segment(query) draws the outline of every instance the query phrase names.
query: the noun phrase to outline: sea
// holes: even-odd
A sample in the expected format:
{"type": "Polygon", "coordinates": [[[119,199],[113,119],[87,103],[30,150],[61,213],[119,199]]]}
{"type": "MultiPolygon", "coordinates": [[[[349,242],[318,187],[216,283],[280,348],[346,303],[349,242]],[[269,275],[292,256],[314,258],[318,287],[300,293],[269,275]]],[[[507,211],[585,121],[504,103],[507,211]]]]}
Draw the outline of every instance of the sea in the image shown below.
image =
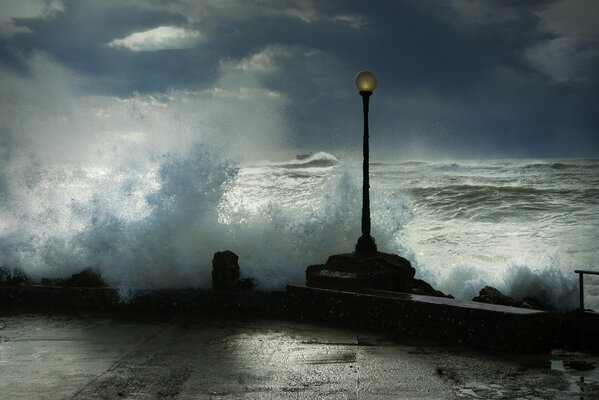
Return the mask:
{"type": "MultiPolygon", "coordinates": [[[[361,159],[322,151],[282,161],[237,162],[199,145],[185,153],[158,157],[145,164],[96,168],[31,165],[13,168],[0,208],[0,264],[23,269],[35,278],[65,276],[87,267],[96,267],[111,284],[120,288],[124,301],[141,288],[209,287],[213,252],[228,249],[238,254],[242,276],[254,279],[260,289],[282,289],[287,283],[304,284],[306,266],[324,263],[329,255],[352,252],[360,234],[362,177],[361,159]]],[[[470,299],[488,284],[517,299],[532,296],[562,311],[578,307],[578,277],[574,269],[599,271],[599,159],[502,159],[498,160],[401,160],[370,163],[372,234],[380,251],[398,254],[409,259],[417,271],[417,276],[459,299],[470,299]]],[[[599,309],[599,276],[585,276],[586,308],[599,309]]]]}

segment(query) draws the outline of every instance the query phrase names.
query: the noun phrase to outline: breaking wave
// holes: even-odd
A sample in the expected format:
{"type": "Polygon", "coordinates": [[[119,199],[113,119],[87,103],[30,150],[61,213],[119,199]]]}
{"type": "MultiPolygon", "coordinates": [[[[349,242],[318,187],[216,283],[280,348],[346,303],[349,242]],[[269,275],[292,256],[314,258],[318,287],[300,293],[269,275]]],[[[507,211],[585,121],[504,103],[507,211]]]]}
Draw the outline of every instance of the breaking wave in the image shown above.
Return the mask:
{"type": "MultiPolygon", "coordinates": [[[[1,263],[20,267],[37,278],[44,276],[66,276],[88,266],[96,266],[110,283],[123,289],[178,287],[209,287],[212,254],[228,248],[239,254],[242,275],[255,278],[261,288],[283,288],[286,283],[303,283],[306,265],[324,262],[329,255],[351,251],[360,232],[360,165],[341,163],[323,173],[305,175],[301,182],[286,174],[278,174],[279,167],[241,167],[235,159],[223,157],[223,150],[198,143],[188,151],[168,153],[147,163],[145,173],[123,166],[73,170],[39,166],[37,172],[30,169],[16,181],[29,202],[2,208],[3,221],[9,225],[0,238],[1,263]],[[46,202],[31,204],[40,195],[45,195],[46,202]]],[[[450,203],[458,201],[451,192],[482,201],[478,192],[490,190],[488,186],[458,185],[394,192],[375,178],[372,200],[373,230],[380,250],[404,255],[413,263],[420,276],[440,289],[463,299],[471,299],[484,285],[491,285],[516,298],[534,296],[560,309],[575,308],[577,281],[563,269],[566,261],[553,258],[528,259],[522,263],[507,254],[502,267],[489,268],[482,259],[463,259],[460,264],[446,265],[444,250],[453,248],[460,253],[470,246],[485,246],[484,242],[472,244],[472,237],[460,230],[461,237],[451,238],[451,232],[435,238],[436,223],[441,221],[438,215],[428,229],[422,218],[444,211],[440,200],[426,199],[433,195],[450,203]]],[[[539,195],[542,191],[519,191],[490,188],[506,195],[539,195]]],[[[458,215],[442,224],[450,231],[458,215]]],[[[494,221],[494,229],[514,229],[494,221]]],[[[487,232],[491,242],[499,238],[487,232]]],[[[508,206],[514,200],[502,199],[508,206]]],[[[594,306],[596,295],[588,303],[594,306]]]]}
{"type": "Polygon", "coordinates": [[[335,166],[339,163],[339,160],[331,154],[324,152],[317,152],[318,153],[307,155],[299,156],[295,159],[283,163],[273,164],[270,165],[277,167],[291,169],[312,168],[323,168],[335,166]]]}

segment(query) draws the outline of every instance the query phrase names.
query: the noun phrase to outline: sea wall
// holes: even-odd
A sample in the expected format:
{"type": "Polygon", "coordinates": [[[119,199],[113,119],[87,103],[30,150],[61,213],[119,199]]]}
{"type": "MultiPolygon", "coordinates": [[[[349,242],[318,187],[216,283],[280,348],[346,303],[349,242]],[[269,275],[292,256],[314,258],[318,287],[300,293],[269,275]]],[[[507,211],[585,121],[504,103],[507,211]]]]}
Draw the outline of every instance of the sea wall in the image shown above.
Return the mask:
{"type": "Polygon", "coordinates": [[[553,348],[563,347],[594,351],[599,351],[596,339],[599,335],[599,317],[594,313],[573,312],[561,314],[443,298],[372,290],[356,292],[296,286],[288,286],[286,291],[222,291],[199,289],[144,290],[134,292],[125,298],[115,288],[56,287],[48,286],[0,286],[0,316],[9,312],[122,312],[169,315],[176,314],[209,315],[223,317],[261,317],[335,323],[387,331],[396,335],[430,339],[445,343],[454,343],[509,352],[546,352],[553,348]]]}

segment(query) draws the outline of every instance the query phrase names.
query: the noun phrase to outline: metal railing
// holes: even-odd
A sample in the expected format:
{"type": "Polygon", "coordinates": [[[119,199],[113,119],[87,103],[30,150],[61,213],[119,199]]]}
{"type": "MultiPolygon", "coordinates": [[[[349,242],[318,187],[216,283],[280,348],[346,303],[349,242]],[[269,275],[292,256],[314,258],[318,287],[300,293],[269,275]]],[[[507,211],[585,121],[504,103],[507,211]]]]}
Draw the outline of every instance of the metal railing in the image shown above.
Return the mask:
{"type": "Polygon", "coordinates": [[[598,275],[599,277],[599,272],[595,271],[579,270],[575,270],[574,272],[579,274],[579,307],[580,311],[584,312],[584,274],[593,275],[598,275]]]}

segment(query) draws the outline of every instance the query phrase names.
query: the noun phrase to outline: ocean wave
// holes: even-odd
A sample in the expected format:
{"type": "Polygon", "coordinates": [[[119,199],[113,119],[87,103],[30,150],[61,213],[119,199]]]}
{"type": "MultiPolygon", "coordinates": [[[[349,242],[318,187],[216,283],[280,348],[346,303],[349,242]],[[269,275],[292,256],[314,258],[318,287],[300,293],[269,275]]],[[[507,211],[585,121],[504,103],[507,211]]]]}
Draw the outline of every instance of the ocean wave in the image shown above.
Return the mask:
{"type": "MultiPolygon", "coordinates": [[[[338,159],[325,152],[283,163],[244,168],[224,159],[219,149],[200,147],[183,154],[173,153],[152,164],[152,172],[133,173],[126,163],[116,172],[78,174],[68,189],[60,188],[69,197],[82,192],[79,183],[86,183],[90,193],[70,203],[62,198],[49,196],[64,179],[62,175],[48,171],[30,185],[26,179],[18,199],[40,198],[40,204],[15,203],[6,233],[0,232],[0,263],[21,267],[35,276],[65,276],[82,266],[96,265],[111,284],[124,288],[171,287],[210,287],[210,262],[213,252],[229,248],[239,254],[243,273],[256,279],[260,288],[283,288],[288,283],[304,283],[305,266],[326,261],[326,256],[351,250],[360,231],[361,175],[355,164],[342,163],[336,168],[306,169],[325,162],[335,166],[338,159]],[[67,220],[63,230],[56,230],[67,220]]],[[[482,168],[476,164],[416,161],[395,165],[374,176],[372,194],[372,229],[380,250],[405,255],[432,285],[461,299],[470,299],[487,283],[516,298],[531,294],[553,304],[566,304],[577,297],[571,283],[575,276],[569,269],[574,264],[596,269],[596,223],[598,191],[584,170],[570,182],[554,172],[521,174],[517,169],[525,164],[490,161],[489,166],[471,174],[436,173],[435,168],[465,169],[482,168]],[[560,253],[565,259],[554,264],[545,262],[545,254],[560,253]],[[510,172],[503,177],[486,171],[490,168],[510,172]],[[415,168],[419,175],[407,177],[415,168]],[[539,254],[539,260],[529,255],[539,254]]],[[[589,294],[589,304],[599,306],[599,296],[589,294]]]]}
{"type": "Polygon", "coordinates": [[[340,162],[335,156],[325,152],[317,152],[317,153],[305,156],[299,155],[296,159],[292,160],[282,163],[271,164],[271,166],[275,167],[291,169],[308,168],[325,168],[335,166],[340,162]]]}
{"type": "Polygon", "coordinates": [[[407,190],[415,203],[434,214],[434,218],[449,219],[461,219],[473,221],[499,222],[505,219],[528,217],[532,215],[560,215],[564,213],[575,212],[581,203],[596,202],[595,197],[588,190],[554,189],[542,189],[526,186],[508,186],[474,185],[461,184],[435,187],[414,187],[407,190]]]}
{"type": "Polygon", "coordinates": [[[464,199],[470,199],[501,198],[512,201],[525,201],[533,203],[540,202],[545,202],[549,199],[562,200],[574,199],[578,202],[592,203],[596,205],[599,194],[599,189],[594,188],[574,187],[566,187],[558,188],[554,187],[544,188],[536,188],[531,186],[468,184],[456,184],[452,185],[432,186],[422,186],[408,187],[407,190],[410,194],[418,199],[423,198],[441,198],[454,199],[457,197],[464,199]]]}
{"type": "Polygon", "coordinates": [[[523,169],[533,169],[545,170],[547,169],[556,170],[581,169],[582,168],[599,169],[599,160],[593,159],[589,159],[585,160],[581,159],[582,160],[576,160],[573,162],[537,162],[533,163],[525,164],[520,167],[523,169]]]}
{"type": "Polygon", "coordinates": [[[541,193],[546,193],[550,192],[555,193],[564,193],[568,192],[567,190],[553,191],[535,188],[527,186],[506,186],[484,185],[459,184],[455,185],[450,185],[426,187],[413,187],[408,189],[412,194],[416,194],[421,196],[438,195],[452,195],[477,196],[489,194],[527,195],[537,195],[541,193]]]}
{"type": "Polygon", "coordinates": [[[550,161],[522,160],[515,159],[513,160],[473,161],[434,161],[412,160],[400,162],[378,162],[370,163],[370,165],[381,166],[415,167],[438,172],[456,172],[509,170],[516,171],[520,169],[525,171],[534,170],[559,170],[599,169],[599,159],[579,159],[550,161]]]}
{"type": "Polygon", "coordinates": [[[372,166],[425,166],[431,163],[426,161],[412,160],[408,160],[410,161],[396,162],[383,162],[379,161],[375,162],[370,162],[369,165],[372,166]]]}

